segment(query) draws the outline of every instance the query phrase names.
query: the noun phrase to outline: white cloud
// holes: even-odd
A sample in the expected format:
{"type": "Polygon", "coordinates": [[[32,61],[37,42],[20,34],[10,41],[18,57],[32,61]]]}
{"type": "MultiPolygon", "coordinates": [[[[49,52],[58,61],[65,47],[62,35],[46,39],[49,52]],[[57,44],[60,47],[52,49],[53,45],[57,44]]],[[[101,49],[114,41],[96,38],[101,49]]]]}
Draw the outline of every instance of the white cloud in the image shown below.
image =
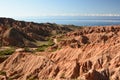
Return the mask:
{"type": "Polygon", "coordinates": [[[120,16],[120,14],[85,14],[73,13],[68,14],[64,13],[60,14],[40,14],[40,16],[120,16]]]}

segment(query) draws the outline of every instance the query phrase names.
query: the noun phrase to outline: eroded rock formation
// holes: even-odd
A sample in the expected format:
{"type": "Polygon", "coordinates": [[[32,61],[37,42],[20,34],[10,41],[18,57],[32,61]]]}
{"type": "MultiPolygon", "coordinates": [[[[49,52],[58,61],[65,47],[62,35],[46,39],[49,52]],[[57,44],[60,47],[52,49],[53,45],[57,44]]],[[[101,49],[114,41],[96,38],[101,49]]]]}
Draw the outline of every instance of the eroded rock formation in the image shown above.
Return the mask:
{"type": "Polygon", "coordinates": [[[70,80],[75,79],[82,80],[80,79],[87,80],[120,80],[120,26],[108,26],[104,27],[86,27],[82,29],[72,32],[66,34],[55,38],[63,38],[56,44],[58,48],[61,48],[54,52],[40,52],[32,54],[32,53],[21,52],[17,52],[12,55],[6,60],[2,63],[0,65],[0,71],[5,74],[2,74],[0,77],[2,79],[9,79],[9,78],[21,80],[27,80],[31,79],[44,80],[50,79],[59,80],[70,80]]]}

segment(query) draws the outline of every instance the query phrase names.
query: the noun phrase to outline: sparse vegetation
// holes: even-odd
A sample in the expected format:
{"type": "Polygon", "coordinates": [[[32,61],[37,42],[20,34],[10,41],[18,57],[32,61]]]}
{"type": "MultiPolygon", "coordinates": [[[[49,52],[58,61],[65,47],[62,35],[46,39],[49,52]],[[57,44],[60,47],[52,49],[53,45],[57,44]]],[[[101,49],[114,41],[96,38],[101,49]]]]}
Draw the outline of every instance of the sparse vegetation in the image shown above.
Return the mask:
{"type": "Polygon", "coordinates": [[[6,72],[4,71],[0,71],[0,75],[6,76],[4,75],[6,75],[6,72]]]}
{"type": "Polygon", "coordinates": [[[15,52],[15,49],[13,48],[8,48],[10,49],[1,50],[0,52],[0,56],[9,55],[10,55],[15,52]]]}
{"type": "Polygon", "coordinates": [[[22,50],[25,52],[35,53],[37,51],[29,47],[26,47],[22,50]]]}
{"type": "Polygon", "coordinates": [[[29,75],[31,76],[27,76],[27,80],[38,80],[38,79],[37,75],[29,75]]]}
{"type": "Polygon", "coordinates": [[[38,46],[40,47],[35,50],[39,52],[40,50],[40,52],[45,51],[45,49],[49,46],[47,45],[40,45],[42,46],[38,46]]]}
{"type": "Polygon", "coordinates": [[[45,51],[47,48],[54,45],[54,43],[51,39],[47,41],[47,43],[40,46],[36,49],[36,51],[41,52],[45,51]]]}
{"type": "Polygon", "coordinates": [[[9,77],[9,80],[13,80],[19,78],[21,76],[18,74],[14,74],[13,76],[9,77]]]}
{"type": "Polygon", "coordinates": [[[31,50],[27,47],[25,47],[24,50],[26,52],[31,52],[31,50]]]}
{"type": "Polygon", "coordinates": [[[50,39],[48,42],[48,46],[53,46],[54,44],[53,40],[50,39]]]}

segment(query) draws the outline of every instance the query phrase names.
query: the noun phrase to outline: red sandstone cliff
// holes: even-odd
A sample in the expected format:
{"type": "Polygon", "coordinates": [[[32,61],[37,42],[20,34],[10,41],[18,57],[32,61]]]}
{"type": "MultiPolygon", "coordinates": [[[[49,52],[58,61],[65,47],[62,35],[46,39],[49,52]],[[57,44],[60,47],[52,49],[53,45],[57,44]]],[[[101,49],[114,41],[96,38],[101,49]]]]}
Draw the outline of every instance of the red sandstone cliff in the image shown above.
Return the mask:
{"type": "Polygon", "coordinates": [[[0,65],[0,71],[5,74],[1,74],[0,78],[3,79],[8,79],[27,80],[35,79],[36,80],[47,80],[51,79],[58,80],[69,80],[73,79],[84,80],[120,80],[120,26],[108,26],[104,27],[88,27],[81,29],[80,30],[68,33],[65,35],[57,37],[55,38],[63,38],[56,45],[61,49],[54,52],[39,52],[34,54],[30,53],[22,52],[17,52],[12,55],[6,60],[2,63],[0,65]]]}

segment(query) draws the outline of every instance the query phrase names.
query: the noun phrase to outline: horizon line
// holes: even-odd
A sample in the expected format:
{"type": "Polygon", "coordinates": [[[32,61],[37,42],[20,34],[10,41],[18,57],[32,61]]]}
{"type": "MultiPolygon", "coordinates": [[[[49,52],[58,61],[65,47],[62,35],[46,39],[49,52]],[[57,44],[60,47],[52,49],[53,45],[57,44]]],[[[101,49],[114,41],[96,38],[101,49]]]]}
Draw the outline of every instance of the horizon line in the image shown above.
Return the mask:
{"type": "Polygon", "coordinates": [[[93,16],[97,17],[101,16],[100,17],[104,16],[102,17],[106,16],[110,17],[109,16],[113,17],[112,16],[120,17],[120,14],[81,14],[77,13],[73,14],[75,13],[69,14],[64,13],[62,14],[42,14],[38,15],[34,16],[36,15],[30,16],[24,16],[26,15],[22,16],[0,16],[0,17],[4,17],[15,18],[23,18],[28,17],[26,18],[31,17],[60,17],[58,16],[63,17],[61,16],[66,17],[68,16],[73,17],[79,17],[84,16],[82,17],[87,16],[91,16],[95,17],[93,16]]]}

